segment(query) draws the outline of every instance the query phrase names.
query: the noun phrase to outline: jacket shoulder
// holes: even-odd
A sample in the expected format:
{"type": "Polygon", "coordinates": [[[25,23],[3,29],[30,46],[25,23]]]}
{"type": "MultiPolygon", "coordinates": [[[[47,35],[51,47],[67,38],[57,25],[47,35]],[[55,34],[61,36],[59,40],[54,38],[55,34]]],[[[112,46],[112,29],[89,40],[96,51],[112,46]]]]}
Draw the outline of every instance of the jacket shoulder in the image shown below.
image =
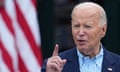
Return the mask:
{"type": "Polygon", "coordinates": [[[120,60],[120,55],[117,54],[110,51],[107,51],[109,56],[110,56],[114,59],[116,59],[120,60]]]}
{"type": "Polygon", "coordinates": [[[59,53],[59,56],[62,58],[66,58],[70,56],[74,56],[72,55],[76,54],[76,48],[72,48],[70,49],[69,49],[59,53]]]}

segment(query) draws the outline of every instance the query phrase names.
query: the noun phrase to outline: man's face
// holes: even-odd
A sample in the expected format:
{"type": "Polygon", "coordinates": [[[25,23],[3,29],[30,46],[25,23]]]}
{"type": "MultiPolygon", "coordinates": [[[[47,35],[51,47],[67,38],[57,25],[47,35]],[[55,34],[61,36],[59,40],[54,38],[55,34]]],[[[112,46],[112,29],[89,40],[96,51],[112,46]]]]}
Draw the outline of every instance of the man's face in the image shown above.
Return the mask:
{"type": "Polygon", "coordinates": [[[85,7],[87,8],[83,8],[74,10],[73,14],[72,15],[72,30],[73,38],[77,47],[79,50],[81,52],[86,55],[88,55],[92,53],[93,51],[93,53],[97,50],[99,49],[100,44],[100,40],[103,36],[104,37],[106,30],[106,25],[103,25],[99,24],[100,20],[100,16],[99,11],[93,8],[92,9],[85,7]]]}

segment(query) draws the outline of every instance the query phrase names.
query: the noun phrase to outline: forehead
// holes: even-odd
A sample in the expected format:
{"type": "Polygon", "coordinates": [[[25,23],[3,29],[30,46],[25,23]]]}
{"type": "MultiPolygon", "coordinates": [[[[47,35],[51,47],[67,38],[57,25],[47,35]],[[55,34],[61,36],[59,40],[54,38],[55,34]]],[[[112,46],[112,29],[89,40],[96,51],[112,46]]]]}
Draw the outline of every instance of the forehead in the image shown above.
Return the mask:
{"type": "Polygon", "coordinates": [[[72,13],[72,19],[75,18],[88,18],[91,17],[89,18],[94,17],[100,17],[100,12],[98,8],[97,7],[89,6],[86,6],[82,7],[78,7],[74,8],[73,12],[72,13]]]}

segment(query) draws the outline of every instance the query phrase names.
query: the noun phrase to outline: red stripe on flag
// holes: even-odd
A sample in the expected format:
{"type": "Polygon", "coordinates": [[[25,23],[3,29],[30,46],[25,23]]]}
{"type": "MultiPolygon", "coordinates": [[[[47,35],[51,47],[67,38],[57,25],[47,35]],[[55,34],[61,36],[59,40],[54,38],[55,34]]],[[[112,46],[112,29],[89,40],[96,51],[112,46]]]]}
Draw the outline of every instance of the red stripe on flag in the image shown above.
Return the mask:
{"type": "Polygon", "coordinates": [[[12,35],[14,35],[14,30],[12,25],[12,21],[4,8],[1,10],[1,14],[4,21],[12,35]]]}
{"type": "Polygon", "coordinates": [[[29,72],[27,68],[22,59],[18,50],[17,44],[16,43],[17,43],[15,39],[15,44],[15,45],[17,53],[18,61],[18,66],[19,72],[29,72]]]}
{"type": "Polygon", "coordinates": [[[0,46],[2,53],[2,57],[4,61],[8,68],[9,68],[10,72],[14,72],[13,63],[12,59],[8,52],[7,53],[6,49],[2,43],[2,41],[0,41],[0,44],[1,48],[0,46]]]}
{"type": "Polygon", "coordinates": [[[18,60],[19,64],[18,62],[19,66],[19,71],[22,72],[29,72],[24,63],[20,55],[18,55],[18,60]]]}
{"type": "Polygon", "coordinates": [[[41,59],[39,60],[41,67],[43,62],[42,59],[42,53],[40,45],[39,48],[40,46],[39,52],[40,50],[40,54],[39,54],[41,59]]]}
{"type": "Polygon", "coordinates": [[[24,36],[25,34],[27,41],[28,39],[29,45],[30,45],[33,52],[36,58],[38,63],[39,63],[40,67],[42,64],[40,62],[42,57],[40,55],[40,51],[39,47],[35,42],[34,36],[33,35],[30,29],[26,20],[25,19],[24,14],[23,16],[22,12],[19,7],[17,3],[15,1],[16,12],[17,18],[19,25],[22,29],[24,33],[24,36]]]}
{"type": "Polygon", "coordinates": [[[32,3],[35,8],[36,8],[37,2],[37,0],[32,0],[32,3]]]}
{"type": "MultiPolygon", "coordinates": [[[[13,27],[12,21],[7,13],[5,9],[2,9],[1,11],[2,17],[7,27],[14,37],[14,41],[15,40],[15,36],[14,33],[15,35],[14,31],[15,31],[13,27]]],[[[18,57],[18,61],[19,59],[18,64],[21,72],[29,72],[25,66],[25,63],[24,65],[23,61],[19,55],[18,57]]],[[[11,72],[13,72],[12,70],[11,72]]]]}

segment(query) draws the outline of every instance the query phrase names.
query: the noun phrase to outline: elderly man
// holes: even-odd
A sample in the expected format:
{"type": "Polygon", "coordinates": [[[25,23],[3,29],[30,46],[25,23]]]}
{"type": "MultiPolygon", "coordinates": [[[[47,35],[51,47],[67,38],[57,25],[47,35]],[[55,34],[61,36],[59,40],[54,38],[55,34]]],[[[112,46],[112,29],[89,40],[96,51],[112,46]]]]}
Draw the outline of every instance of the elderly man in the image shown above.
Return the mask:
{"type": "Polygon", "coordinates": [[[107,27],[107,23],[106,14],[103,8],[99,5],[95,3],[89,2],[83,2],[85,3],[81,3],[75,6],[72,12],[72,16],[71,14],[72,20],[72,26],[71,24],[72,29],[72,33],[73,37],[76,47],[58,54],[58,47],[57,43],[53,52],[53,54],[46,62],[43,66],[42,71],[43,72],[120,72],[120,58],[119,56],[115,54],[110,52],[104,48],[100,41],[105,35],[107,27]]]}

